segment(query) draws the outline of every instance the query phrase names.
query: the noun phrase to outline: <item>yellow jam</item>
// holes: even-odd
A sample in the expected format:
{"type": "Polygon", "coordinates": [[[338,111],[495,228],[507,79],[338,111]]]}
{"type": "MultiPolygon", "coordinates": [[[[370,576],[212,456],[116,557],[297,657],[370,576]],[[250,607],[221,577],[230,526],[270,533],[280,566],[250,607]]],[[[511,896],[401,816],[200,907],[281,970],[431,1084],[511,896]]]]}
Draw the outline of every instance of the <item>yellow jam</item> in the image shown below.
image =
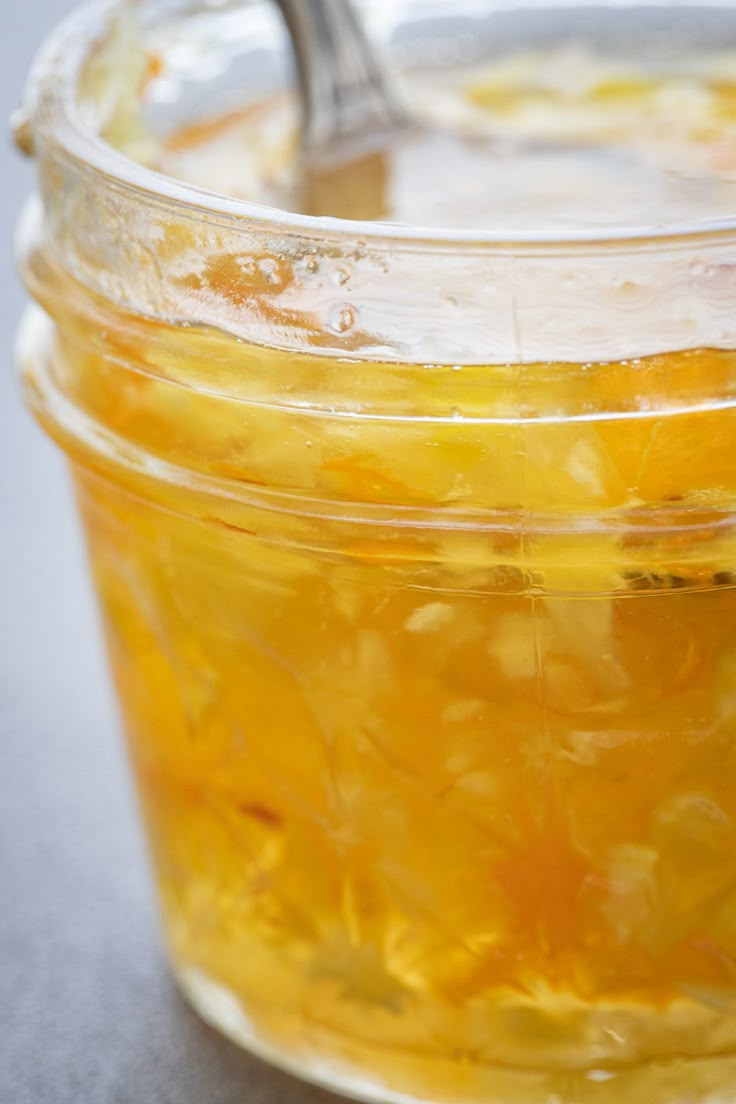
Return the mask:
{"type": "MultiPolygon", "coordinates": [[[[612,363],[430,366],[390,364],[319,355],[288,353],[238,342],[223,333],[128,320],[110,323],[100,352],[70,315],[57,337],[54,384],[111,441],[124,442],[128,463],[112,466],[68,439],[173,960],[193,999],[236,1036],[320,1077],[336,1069],[349,1086],[380,1085],[386,1096],[444,1101],[666,1101],[672,1060],[736,1053],[736,487],[736,353],[702,348],[612,363]],[[196,491],[175,475],[196,469],[196,491]]],[[[736,168],[736,84],[702,78],[581,80],[575,93],[528,82],[538,63],[524,59],[473,81],[464,101],[490,149],[505,128],[536,144],[545,119],[557,118],[557,157],[580,159],[582,178],[599,181],[616,143],[658,187],[625,193],[644,218],[661,192],[718,166],[724,190],[736,168]]],[[[250,111],[170,140],[161,165],[200,181],[215,173],[214,150],[227,160],[257,116],[250,111]]],[[[282,278],[277,259],[220,254],[182,279],[182,293],[214,293],[232,302],[282,278]]],[[[523,219],[554,182],[528,179],[520,196],[503,182],[480,198],[523,219]]],[[[677,1073],[694,1100],[721,1081],[700,1061],[677,1073]]],[[[400,162],[388,151],[389,212],[407,222],[400,162]]],[[[162,241],[160,262],[173,265],[184,242],[162,241]]],[[[571,219],[567,193],[559,192],[559,219],[571,219]]],[[[270,179],[290,188],[282,163],[270,179]]],[[[544,157],[537,144],[518,156],[544,157]]]]}

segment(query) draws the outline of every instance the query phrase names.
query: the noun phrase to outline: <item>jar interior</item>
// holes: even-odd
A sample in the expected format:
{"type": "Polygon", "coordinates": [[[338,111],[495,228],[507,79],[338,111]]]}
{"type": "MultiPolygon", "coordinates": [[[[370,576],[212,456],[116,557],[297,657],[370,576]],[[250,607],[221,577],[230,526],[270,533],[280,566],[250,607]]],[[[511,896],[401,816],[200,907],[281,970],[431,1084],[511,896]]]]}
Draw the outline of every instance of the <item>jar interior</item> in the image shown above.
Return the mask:
{"type": "MultiPolygon", "coordinates": [[[[736,16],[725,7],[588,5],[565,7],[428,3],[364,4],[366,21],[408,107],[423,125],[419,133],[401,134],[382,167],[381,198],[371,216],[403,225],[535,234],[585,229],[663,227],[730,216],[736,209],[735,100],[736,16]]],[[[139,27],[117,19],[107,46],[96,52],[82,85],[97,105],[97,125],[104,137],[133,158],[194,185],[272,207],[299,210],[299,108],[292,88],[290,51],[274,4],[178,5],[148,4],[140,8],[139,27]],[[110,51],[123,63],[109,66],[110,51]],[[255,120],[248,107],[262,111],[255,120]]],[[[372,186],[365,172],[352,185],[357,195],[372,186]]]]}

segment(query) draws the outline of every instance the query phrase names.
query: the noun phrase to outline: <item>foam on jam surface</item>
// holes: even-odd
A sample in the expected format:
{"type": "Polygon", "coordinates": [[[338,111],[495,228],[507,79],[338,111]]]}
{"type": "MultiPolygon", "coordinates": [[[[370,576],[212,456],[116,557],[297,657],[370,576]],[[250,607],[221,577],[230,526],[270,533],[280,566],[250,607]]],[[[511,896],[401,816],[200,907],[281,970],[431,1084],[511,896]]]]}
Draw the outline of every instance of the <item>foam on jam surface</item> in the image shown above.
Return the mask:
{"type": "Polygon", "coordinates": [[[577,47],[553,51],[516,54],[472,76],[415,76],[407,81],[406,98],[415,105],[420,126],[401,135],[393,145],[322,170],[318,197],[303,188],[294,154],[293,113],[284,99],[262,104],[177,134],[161,155],[161,167],[172,175],[229,194],[275,206],[304,209],[313,214],[335,214],[330,198],[342,217],[368,217],[409,225],[527,232],[608,227],[656,227],[729,216],[736,210],[736,90],[732,52],[680,64],[677,74],[616,59],[602,60],[577,47]]]}

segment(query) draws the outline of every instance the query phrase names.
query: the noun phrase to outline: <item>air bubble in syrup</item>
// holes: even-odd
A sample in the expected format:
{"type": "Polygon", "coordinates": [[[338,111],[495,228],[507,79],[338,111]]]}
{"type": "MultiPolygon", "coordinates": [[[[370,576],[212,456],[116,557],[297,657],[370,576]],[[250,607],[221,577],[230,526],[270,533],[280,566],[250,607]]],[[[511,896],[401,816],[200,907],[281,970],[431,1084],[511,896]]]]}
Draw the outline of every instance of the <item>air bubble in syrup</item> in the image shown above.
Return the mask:
{"type": "Polygon", "coordinates": [[[332,308],[329,317],[329,326],[335,333],[344,334],[351,330],[355,324],[356,318],[356,312],[354,308],[348,304],[341,304],[332,308]]]}
{"type": "Polygon", "coordinates": [[[350,272],[343,267],[336,267],[332,272],[331,277],[332,283],[339,287],[344,286],[350,280],[350,272]]]}
{"type": "Polygon", "coordinates": [[[257,267],[262,276],[272,285],[277,286],[282,283],[282,276],[280,271],[280,267],[277,261],[272,258],[265,258],[258,261],[257,267]]]}

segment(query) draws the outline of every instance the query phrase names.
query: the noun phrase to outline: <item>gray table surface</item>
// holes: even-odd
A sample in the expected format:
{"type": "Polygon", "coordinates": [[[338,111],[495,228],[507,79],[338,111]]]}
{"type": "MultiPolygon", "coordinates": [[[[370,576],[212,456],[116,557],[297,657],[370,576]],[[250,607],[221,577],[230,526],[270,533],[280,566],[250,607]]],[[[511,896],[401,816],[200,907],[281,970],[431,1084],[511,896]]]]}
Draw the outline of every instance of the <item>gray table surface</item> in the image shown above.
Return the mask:
{"type": "MultiPolygon", "coordinates": [[[[322,1104],[334,1098],[268,1069],[206,1028],[181,1001],[168,977],[160,946],[142,841],[140,837],[63,461],[23,411],[17,394],[12,357],[13,334],[23,303],[10,255],[12,231],[22,199],[32,184],[32,171],[2,142],[0,146],[0,334],[4,355],[0,381],[0,1101],[4,1104],[322,1104]]],[[[0,116],[5,118],[16,103],[27,65],[40,38],[71,5],[70,0],[29,0],[13,7],[13,22],[0,37],[0,116]]]]}

